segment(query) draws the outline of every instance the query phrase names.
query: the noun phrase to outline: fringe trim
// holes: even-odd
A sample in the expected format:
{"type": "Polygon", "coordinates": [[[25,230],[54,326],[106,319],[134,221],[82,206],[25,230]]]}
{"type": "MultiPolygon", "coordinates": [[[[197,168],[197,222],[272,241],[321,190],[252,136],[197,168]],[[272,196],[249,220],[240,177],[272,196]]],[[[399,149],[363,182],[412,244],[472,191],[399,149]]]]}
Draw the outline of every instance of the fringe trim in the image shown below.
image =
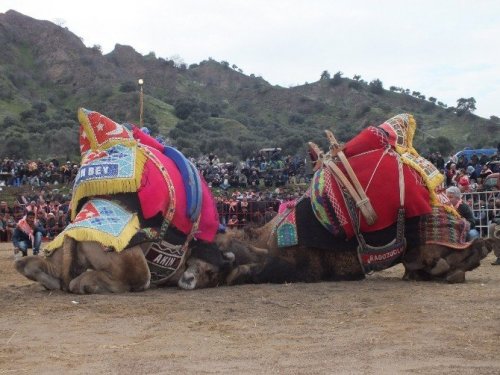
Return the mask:
{"type": "Polygon", "coordinates": [[[115,251],[120,252],[127,246],[134,235],[139,231],[140,227],[139,220],[135,213],[132,218],[119,235],[116,237],[100,230],[86,227],[75,227],[61,233],[46,246],[45,252],[46,256],[50,256],[53,251],[63,245],[65,236],[69,236],[79,242],[90,241],[98,242],[104,246],[109,247],[113,247],[115,251]]]}
{"type": "Polygon", "coordinates": [[[414,149],[413,145],[413,141],[416,130],[416,122],[412,114],[407,114],[408,116],[407,137],[406,142],[408,147],[404,147],[396,143],[395,146],[396,151],[401,155],[405,153],[405,152],[409,152],[415,156],[419,156],[416,150],[414,149]]]}
{"type": "Polygon", "coordinates": [[[78,185],[74,190],[71,202],[71,206],[73,209],[71,212],[71,220],[74,220],[77,214],[76,209],[80,200],[86,197],[93,197],[101,195],[111,195],[119,193],[137,192],[141,185],[142,177],[144,170],[144,166],[147,160],[147,157],[142,149],[134,145],[136,154],[134,176],[130,178],[120,178],[104,180],[93,180],[85,181],[78,185]]]}
{"type": "Polygon", "coordinates": [[[417,151],[413,146],[413,141],[416,130],[416,122],[412,114],[408,114],[407,140],[407,146],[406,148],[397,144],[395,146],[396,151],[401,155],[402,162],[414,169],[420,174],[424,181],[429,192],[430,202],[431,206],[442,206],[448,212],[460,218],[460,216],[453,206],[446,205],[441,203],[436,193],[436,189],[440,187],[444,181],[444,176],[440,173],[430,179],[420,165],[409,159],[403,157],[403,153],[408,153],[416,157],[421,157],[417,151]]]}

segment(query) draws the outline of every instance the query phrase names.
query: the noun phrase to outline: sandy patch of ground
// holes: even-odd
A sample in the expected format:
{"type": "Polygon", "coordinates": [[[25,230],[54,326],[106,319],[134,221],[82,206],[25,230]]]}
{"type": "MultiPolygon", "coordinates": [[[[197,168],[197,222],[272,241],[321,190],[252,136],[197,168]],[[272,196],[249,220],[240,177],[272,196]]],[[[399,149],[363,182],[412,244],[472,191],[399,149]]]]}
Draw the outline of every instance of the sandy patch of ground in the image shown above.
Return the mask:
{"type": "Polygon", "coordinates": [[[459,285],[401,281],[403,269],[399,266],[355,282],[271,285],[250,285],[191,291],[182,291],[174,288],[150,290],[142,293],[80,296],[56,291],[51,292],[17,274],[12,265],[11,244],[1,243],[0,251],[0,374],[265,374],[500,374],[500,267],[489,265],[495,259],[491,253],[481,267],[467,274],[467,283],[459,285]]]}

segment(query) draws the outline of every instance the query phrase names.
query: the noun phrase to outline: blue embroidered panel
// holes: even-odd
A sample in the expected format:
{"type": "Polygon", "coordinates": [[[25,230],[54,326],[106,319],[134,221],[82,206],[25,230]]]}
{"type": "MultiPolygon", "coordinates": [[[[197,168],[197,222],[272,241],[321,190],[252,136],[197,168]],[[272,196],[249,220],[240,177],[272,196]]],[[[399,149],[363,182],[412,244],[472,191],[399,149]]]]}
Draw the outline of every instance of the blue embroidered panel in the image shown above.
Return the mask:
{"type": "Polygon", "coordinates": [[[94,158],[88,161],[81,166],[75,180],[75,188],[81,183],[90,180],[106,180],[120,178],[130,178],[134,177],[135,169],[136,151],[136,147],[126,147],[122,145],[116,145],[106,150],[102,151],[94,158]]]}

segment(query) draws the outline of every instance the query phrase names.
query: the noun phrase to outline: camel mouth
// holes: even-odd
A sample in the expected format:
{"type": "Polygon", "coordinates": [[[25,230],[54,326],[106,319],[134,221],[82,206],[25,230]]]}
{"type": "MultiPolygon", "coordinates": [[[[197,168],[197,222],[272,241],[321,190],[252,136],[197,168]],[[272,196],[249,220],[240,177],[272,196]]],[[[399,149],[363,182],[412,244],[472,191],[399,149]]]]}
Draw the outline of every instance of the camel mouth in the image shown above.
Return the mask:
{"type": "Polygon", "coordinates": [[[187,290],[193,290],[196,288],[197,280],[196,276],[191,272],[187,271],[185,271],[182,276],[179,280],[178,282],[178,286],[182,289],[187,290]]]}

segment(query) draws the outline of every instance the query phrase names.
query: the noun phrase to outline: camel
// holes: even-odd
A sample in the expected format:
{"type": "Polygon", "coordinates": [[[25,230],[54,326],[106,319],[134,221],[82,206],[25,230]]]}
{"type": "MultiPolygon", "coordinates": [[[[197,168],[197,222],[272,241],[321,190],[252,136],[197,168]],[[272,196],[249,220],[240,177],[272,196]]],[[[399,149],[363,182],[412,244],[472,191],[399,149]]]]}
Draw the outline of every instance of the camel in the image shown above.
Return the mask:
{"type": "MultiPolygon", "coordinates": [[[[177,285],[184,271],[188,272],[191,278],[200,277],[196,282],[196,288],[215,286],[220,282],[218,275],[225,270],[233,259],[229,253],[221,253],[214,244],[219,224],[214,201],[208,186],[192,163],[173,147],[163,145],[135,126],[125,127],[97,112],[79,108],[78,115],[80,126],[80,147],[82,163],[74,182],[71,204],[71,224],[49,244],[43,257],[31,256],[15,261],[15,267],[21,274],[51,290],[58,289],[74,293],[118,293],[132,291],[142,291],[152,286],[177,285]]],[[[179,283],[180,287],[192,288],[185,283],[179,283]]]]}
{"type": "Polygon", "coordinates": [[[288,204],[280,215],[261,228],[250,228],[244,231],[230,230],[225,237],[218,237],[215,241],[222,251],[231,251],[235,257],[232,270],[225,277],[225,284],[307,282],[363,279],[367,273],[386,269],[402,262],[405,268],[404,279],[463,283],[467,272],[475,269],[491,250],[498,251],[500,242],[499,227],[490,229],[491,237],[467,241],[469,224],[456,212],[441,189],[444,178],[430,162],[420,156],[411,144],[417,126],[411,115],[403,114],[392,118],[377,127],[369,127],[344,145],[340,145],[331,132],[326,131],[331,146],[327,154],[313,143],[309,144],[314,174],[307,192],[295,202],[288,204]]]}
{"type": "MultiPolygon", "coordinates": [[[[358,257],[356,240],[347,241],[339,240],[328,234],[330,238],[325,247],[313,247],[301,244],[280,249],[277,244],[276,230],[277,220],[274,220],[259,228],[237,229],[229,230],[224,237],[217,237],[217,244],[222,251],[230,251],[234,256],[233,269],[225,275],[225,284],[232,285],[251,283],[280,283],[360,280],[366,277],[358,257]]],[[[499,251],[500,245],[500,226],[491,229],[492,237],[475,239],[468,247],[460,250],[437,244],[419,244],[417,237],[409,238],[408,247],[404,255],[397,263],[403,263],[405,270],[403,280],[430,281],[439,281],[451,283],[465,283],[465,273],[479,267],[481,259],[485,258],[491,250],[499,251]]],[[[368,235],[367,240],[376,242],[378,238],[390,238],[389,234],[394,228],[368,235]]],[[[418,224],[419,218],[409,222],[407,234],[411,237],[411,231],[418,224]]]]}
{"type": "MultiPolygon", "coordinates": [[[[29,279],[38,282],[45,288],[49,290],[61,290],[78,294],[113,293],[136,292],[143,291],[151,287],[151,274],[144,253],[148,243],[136,245],[119,252],[108,250],[100,243],[93,241],[77,241],[69,237],[65,237],[63,246],[44,256],[29,256],[16,260],[15,269],[29,279]]],[[[221,252],[212,245],[197,244],[190,250],[192,255],[187,257],[186,265],[181,268],[165,282],[158,286],[178,286],[184,289],[197,289],[217,286],[222,283],[219,275],[227,273],[234,258],[230,252],[221,252]]]]}

